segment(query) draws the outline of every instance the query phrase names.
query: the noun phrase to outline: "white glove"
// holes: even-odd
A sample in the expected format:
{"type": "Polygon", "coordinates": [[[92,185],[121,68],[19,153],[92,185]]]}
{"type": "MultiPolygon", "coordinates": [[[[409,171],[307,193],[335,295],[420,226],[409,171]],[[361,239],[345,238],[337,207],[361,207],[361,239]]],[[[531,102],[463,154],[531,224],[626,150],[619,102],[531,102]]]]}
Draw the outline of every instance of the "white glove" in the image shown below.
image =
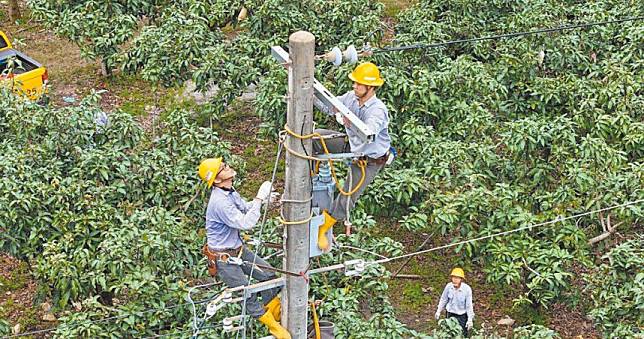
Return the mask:
{"type": "Polygon", "coordinates": [[[471,330],[473,327],[473,322],[472,320],[468,320],[466,324],[466,328],[469,330],[471,330]]]}
{"type": "Polygon", "coordinates": [[[439,311],[438,310],[435,314],[435,319],[438,320],[440,319],[441,312],[439,311]]]}
{"type": "Polygon", "coordinates": [[[335,115],[336,120],[340,125],[344,125],[344,118],[342,114],[338,112],[336,112],[335,115]]]}
{"type": "Polygon", "coordinates": [[[260,201],[265,202],[270,198],[271,192],[271,182],[267,181],[265,181],[260,187],[257,193],[256,198],[262,200],[260,201]]]}
{"type": "Polygon", "coordinates": [[[270,193],[270,204],[272,204],[276,203],[279,199],[280,193],[274,191],[270,193]]]}

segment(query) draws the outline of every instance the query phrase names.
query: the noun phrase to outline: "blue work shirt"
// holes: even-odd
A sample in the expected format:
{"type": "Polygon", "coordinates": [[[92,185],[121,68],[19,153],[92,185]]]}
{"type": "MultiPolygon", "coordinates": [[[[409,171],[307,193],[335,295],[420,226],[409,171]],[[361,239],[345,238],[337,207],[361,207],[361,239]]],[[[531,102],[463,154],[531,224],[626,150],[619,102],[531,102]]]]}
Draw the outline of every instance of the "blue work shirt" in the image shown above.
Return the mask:
{"type": "Polygon", "coordinates": [[[249,230],[253,228],[259,219],[260,215],[261,201],[254,199],[251,203],[247,202],[234,190],[227,190],[215,187],[212,190],[206,213],[206,223],[205,225],[208,245],[211,250],[218,251],[238,248],[243,244],[239,234],[239,230],[249,230]]]}
{"type": "MultiPolygon", "coordinates": [[[[352,90],[343,95],[337,97],[345,106],[371,129],[375,135],[375,139],[373,143],[368,143],[360,138],[358,133],[354,130],[355,126],[345,127],[346,133],[349,138],[349,142],[352,152],[357,153],[362,153],[371,158],[380,158],[390,150],[391,140],[388,130],[389,119],[388,115],[388,111],[384,103],[374,95],[361,106],[358,98],[352,90]]],[[[323,105],[320,101],[316,99],[316,106],[329,115],[336,114],[331,109],[323,105]]]]}
{"type": "Polygon", "coordinates": [[[445,308],[447,312],[459,315],[468,314],[468,320],[473,320],[474,316],[472,296],[472,291],[470,286],[463,282],[457,290],[450,281],[445,287],[440,300],[437,312],[441,312],[445,308]]]}

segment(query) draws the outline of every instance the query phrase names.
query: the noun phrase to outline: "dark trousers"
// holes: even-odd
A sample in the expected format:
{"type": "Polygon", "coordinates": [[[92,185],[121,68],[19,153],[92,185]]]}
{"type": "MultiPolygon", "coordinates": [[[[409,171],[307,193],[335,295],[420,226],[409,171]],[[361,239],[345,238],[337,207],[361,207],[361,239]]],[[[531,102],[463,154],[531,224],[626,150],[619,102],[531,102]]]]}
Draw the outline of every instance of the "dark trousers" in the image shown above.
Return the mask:
{"type": "Polygon", "coordinates": [[[466,325],[468,318],[467,313],[460,315],[448,312],[447,313],[447,318],[452,318],[452,317],[456,318],[456,319],[461,327],[463,332],[463,336],[468,337],[468,331],[466,325]]]}
{"type": "MultiPolygon", "coordinates": [[[[236,287],[248,284],[248,276],[250,273],[252,265],[248,264],[237,265],[225,263],[218,261],[216,265],[218,270],[216,275],[229,287],[236,287]]],[[[269,302],[280,293],[281,288],[277,287],[272,289],[266,290],[259,292],[262,297],[262,303],[258,299],[257,293],[253,293],[246,301],[247,314],[257,319],[265,313],[263,306],[269,302]]],[[[275,272],[255,267],[252,271],[253,278],[262,281],[272,280],[276,278],[275,272]]],[[[257,265],[271,266],[260,257],[255,258],[255,254],[244,245],[241,257],[242,260],[252,263],[254,259],[257,265]]]]}

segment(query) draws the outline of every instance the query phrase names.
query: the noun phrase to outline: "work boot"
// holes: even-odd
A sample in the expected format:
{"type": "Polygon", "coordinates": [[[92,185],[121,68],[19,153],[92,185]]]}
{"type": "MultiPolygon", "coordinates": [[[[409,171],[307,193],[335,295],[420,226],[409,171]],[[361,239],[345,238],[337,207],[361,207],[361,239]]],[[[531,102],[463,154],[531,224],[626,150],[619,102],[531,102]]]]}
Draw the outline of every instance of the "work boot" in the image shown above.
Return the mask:
{"type": "Polygon", "coordinates": [[[279,320],[281,317],[281,301],[279,296],[278,296],[276,297],[275,297],[267,304],[264,307],[266,311],[272,313],[274,319],[279,320]]]}
{"type": "Polygon", "coordinates": [[[319,227],[318,238],[318,247],[324,251],[328,251],[330,247],[330,242],[325,233],[336,223],[336,219],[331,216],[326,210],[323,211],[324,219],[324,223],[319,227]]]}
{"type": "Polygon", "coordinates": [[[271,312],[265,312],[258,320],[262,323],[267,326],[270,333],[277,339],[291,339],[291,337],[287,330],[278,323],[271,312]]]}

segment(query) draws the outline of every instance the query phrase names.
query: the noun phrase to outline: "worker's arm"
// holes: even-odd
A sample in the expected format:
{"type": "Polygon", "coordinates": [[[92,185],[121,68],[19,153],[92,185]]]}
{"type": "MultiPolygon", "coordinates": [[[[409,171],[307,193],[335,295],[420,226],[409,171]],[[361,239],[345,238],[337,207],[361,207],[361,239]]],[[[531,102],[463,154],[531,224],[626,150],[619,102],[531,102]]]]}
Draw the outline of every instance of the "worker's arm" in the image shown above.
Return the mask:
{"type": "Polygon", "coordinates": [[[224,200],[221,202],[222,206],[221,221],[228,226],[241,230],[251,230],[256,224],[260,217],[260,210],[262,201],[259,199],[253,199],[253,201],[248,204],[248,208],[244,213],[238,209],[236,205],[234,205],[232,201],[224,200]]]}
{"type": "MultiPolygon", "coordinates": [[[[323,102],[316,97],[314,97],[314,105],[321,111],[330,116],[334,116],[337,111],[335,108],[326,106],[323,102]]],[[[350,92],[348,92],[340,96],[336,96],[336,97],[339,101],[344,103],[344,100],[346,97],[350,92]]]]}
{"type": "Polygon", "coordinates": [[[442,293],[436,313],[440,313],[445,307],[448,302],[448,291],[449,285],[447,285],[444,289],[443,293],[442,293]]]}
{"type": "Polygon", "coordinates": [[[386,120],[386,115],[385,111],[381,108],[375,108],[367,113],[367,118],[364,122],[371,130],[377,136],[381,131],[387,127],[386,120]]]}
{"type": "Polygon", "coordinates": [[[473,309],[473,294],[471,288],[468,288],[469,292],[467,296],[466,294],[466,309],[468,317],[468,321],[472,322],[474,318],[475,315],[473,309]]]}

